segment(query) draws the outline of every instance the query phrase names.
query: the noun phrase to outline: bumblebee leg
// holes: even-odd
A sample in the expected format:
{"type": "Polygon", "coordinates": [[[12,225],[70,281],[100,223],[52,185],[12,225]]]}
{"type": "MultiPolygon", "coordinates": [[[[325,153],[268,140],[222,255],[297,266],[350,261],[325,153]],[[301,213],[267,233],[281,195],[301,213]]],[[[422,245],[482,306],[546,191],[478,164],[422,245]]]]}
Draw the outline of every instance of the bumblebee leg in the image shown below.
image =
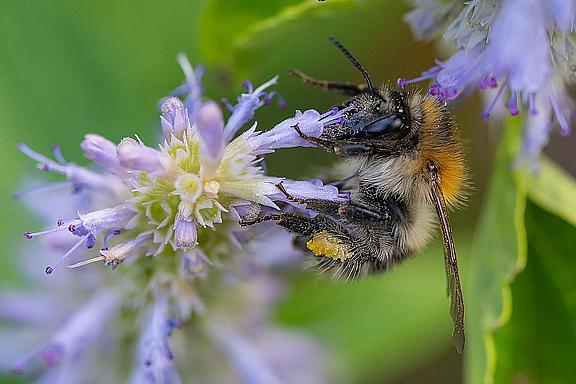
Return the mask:
{"type": "Polygon", "coordinates": [[[292,76],[299,78],[303,83],[319,88],[323,90],[342,93],[346,95],[353,96],[363,93],[367,92],[368,90],[367,86],[363,84],[355,85],[344,83],[333,82],[324,80],[319,80],[311,77],[298,70],[292,70],[287,73],[292,76]]]}
{"type": "Polygon", "coordinates": [[[315,145],[339,156],[350,157],[361,155],[365,155],[373,153],[374,148],[368,145],[353,143],[339,143],[335,141],[309,136],[302,132],[297,124],[292,126],[301,137],[301,138],[315,145]]]}
{"type": "Polygon", "coordinates": [[[336,155],[346,157],[352,157],[360,155],[367,155],[373,153],[373,147],[363,144],[351,144],[348,143],[344,144],[334,144],[333,151],[336,155]]]}
{"type": "Polygon", "coordinates": [[[281,181],[280,183],[275,186],[286,196],[286,198],[290,201],[302,204],[306,204],[307,208],[331,217],[337,219],[344,218],[349,221],[362,221],[366,220],[375,221],[386,221],[390,219],[390,215],[387,209],[386,210],[378,209],[352,202],[337,202],[326,200],[297,198],[292,196],[285,188],[281,181]]]}
{"type": "Polygon", "coordinates": [[[280,220],[284,214],[273,214],[269,215],[266,215],[257,217],[256,219],[250,220],[243,220],[239,222],[239,225],[243,227],[246,226],[250,226],[267,221],[280,220]]]}
{"type": "Polygon", "coordinates": [[[291,195],[285,188],[282,182],[281,182],[276,185],[278,189],[282,192],[289,201],[294,202],[305,205],[309,209],[320,213],[327,214],[333,216],[337,215],[338,213],[346,203],[342,202],[336,202],[328,200],[297,198],[291,195]]]}
{"type": "Polygon", "coordinates": [[[306,141],[326,150],[328,152],[335,153],[334,147],[335,148],[336,143],[330,140],[309,136],[303,133],[299,128],[298,123],[291,127],[298,133],[300,137],[306,141]]]}
{"type": "Polygon", "coordinates": [[[367,220],[374,222],[375,221],[386,221],[390,220],[390,213],[386,210],[376,210],[366,206],[353,203],[349,203],[351,204],[342,205],[338,212],[341,217],[345,218],[349,221],[353,222],[357,221],[359,222],[363,222],[367,220]]]}
{"type": "Polygon", "coordinates": [[[308,218],[308,217],[291,214],[284,214],[277,224],[300,236],[311,236],[316,233],[324,229],[324,223],[323,223],[315,218],[308,218]]]}
{"type": "Polygon", "coordinates": [[[320,221],[310,218],[293,214],[286,213],[276,214],[261,216],[253,220],[247,221],[239,221],[240,226],[249,226],[268,221],[277,221],[277,224],[301,236],[309,236],[323,229],[324,225],[320,221]]]}

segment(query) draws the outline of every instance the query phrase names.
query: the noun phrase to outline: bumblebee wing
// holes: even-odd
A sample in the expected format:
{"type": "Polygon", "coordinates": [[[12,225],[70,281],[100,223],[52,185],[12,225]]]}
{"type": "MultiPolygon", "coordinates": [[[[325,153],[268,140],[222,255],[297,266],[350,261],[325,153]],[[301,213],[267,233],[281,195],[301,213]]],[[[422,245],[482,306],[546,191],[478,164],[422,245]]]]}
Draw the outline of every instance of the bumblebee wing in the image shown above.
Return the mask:
{"type": "Polygon", "coordinates": [[[445,260],[445,265],[447,280],[447,293],[451,300],[451,316],[454,324],[453,333],[453,342],[456,349],[459,353],[462,353],[465,341],[464,328],[464,304],[459,275],[455,248],[444,196],[440,187],[438,174],[435,168],[431,166],[431,196],[435,206],[439,221],[442,236],[445,260]]]}

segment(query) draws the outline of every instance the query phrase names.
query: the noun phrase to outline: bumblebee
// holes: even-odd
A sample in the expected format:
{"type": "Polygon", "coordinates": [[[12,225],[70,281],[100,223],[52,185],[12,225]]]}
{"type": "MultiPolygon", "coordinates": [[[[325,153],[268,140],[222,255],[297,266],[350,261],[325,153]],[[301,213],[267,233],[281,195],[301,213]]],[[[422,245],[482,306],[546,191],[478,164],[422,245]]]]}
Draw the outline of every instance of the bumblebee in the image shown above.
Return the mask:
{"type": "Polygon", "coordinates": [[[302,138],[329,152],[346,159],[355,173],[338,183],[339,188],[349,190],[352,198],[346,203],[294,198],[279,184],[279,188],[288,199],[305,205],[319,214],[312,218],[292,213],[262,216],[255,221],[273,220],[294,233],[316,257],[319,267],[324,270],[332,269],[335,275],[350,278],[384,271],[422,249],[431,237],[437,217],[442,236],[448,285],[448,294],[451,298],[451,313],[454,323],[453,338],[456,349],[461,353],[464,345],[464,306],[455,250],[447,208],[463,201],[466,179],[463,150],[456,125],[447,107],[435,98],[415,92],[387,87],[376,89],[366,71],[341,43],[331,37],[331,41],[362,73],[366,84],[360,86],[316,80],[298,71],[291,73],[309,84],[352,96],[343,105],[346,111],[346,119],[342,124],[327,126],[319,138],[307,136],[294,126],[302,138]]]}

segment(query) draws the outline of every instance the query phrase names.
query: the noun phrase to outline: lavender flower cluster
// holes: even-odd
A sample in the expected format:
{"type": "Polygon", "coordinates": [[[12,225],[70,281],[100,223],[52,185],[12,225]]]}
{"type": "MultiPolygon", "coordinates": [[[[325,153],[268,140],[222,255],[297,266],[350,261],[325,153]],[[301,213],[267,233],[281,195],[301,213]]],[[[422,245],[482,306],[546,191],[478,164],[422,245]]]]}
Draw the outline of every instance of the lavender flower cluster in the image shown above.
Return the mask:
{"type": "Polygon", "coordinates": [[[572,111],[574,104],[567,91],[566,85],[573,82],[576,62],[576,42],[573,31],[576,12],[576,2],[572,0],[472,0],[467,2],[435,0],[409,0],[416,7],[404,17],[418,39],[430,39],[442,34],[444,41],[455,45],[457,51],[446,61],[437,61],[435,65],[412,80],[398,79],[398,85],[403,86],[425,80],[433,81],[428,92],[442,100],[453,100],[469,88],[496,89],[482,116],[486,121],[500,99],[505,98],[507,108],[511,115],[518,115],[524,108],[527,112],[523,149],[518,160],[536,167],[539,154],[546,143],[555,120],[562,134],[566,135],[570,132],[569,123],[573,116],[572,111]]]}
{"type": "Polygon", "coordinates": [[[82,167],[66,161],[58,147],[53,148],[53,160],[21,144],[18,149],[36,162],[39,169],[61,175],[66,180],[18,193],[43,218],[56,224],[39,232],[25,232],[26,239],[40,239],[42,251],[29,246],[26,254],[31,280],[37,282],[38,294],[5,293],[0,298],[0,316],[14,325],[3,340],[15,339],[10,356],[27,343],[28,335],[21,327],[30,324],[30,339],[41,343],[12,365],[14,372],[27,373],[43,382],[104,382],[177,383],[182,381],[217,382],[279,383],[323,383],[322,349],[307,337],[272,326],[268,320],[271,305],[281,292],[283,284],[271,270],[296,261],[301,253],[292,246],[291,236],[272,225],[242,228],[237,223],[265,211],[278,211],[287,199],[276,186],[280,181],[292,196],[345,201],[336,188],[316,181],[295,181],[266,175],[261,166],[263,156],[281,148],[309,145],[293,127],[310,136],[319,137],[325,126],[341,122],[345,115],[336,108],[322,114],[314,110],[301,111],[267,131],[257,132],[255,123],[238,136],[238,131],[254,119],[255,111],[272,100],[276,93],[267,90],[277,82],[276,77],[255,89],[248,81],[235,106],[227,103],[231,115],[226,119],[217,103],[203,98],[200,69],[195,71],[183,55],[179,59],[187,80],[160,104],[163,141],[158,147],[147,146],[137,137],[123,139],[118,145],[96,134],[87,134],[81,145],[85,155],[100,169],[82,167]],[[56,253],[61,254],[46,268],[37,265],[56,253]],[[49,330],[55,330],[50,338],[43,334],[49,330]],[[52,276],[39,276],[39,269],[52,276]],[[221,362],[227,357],[229,369],[221,362]]]}

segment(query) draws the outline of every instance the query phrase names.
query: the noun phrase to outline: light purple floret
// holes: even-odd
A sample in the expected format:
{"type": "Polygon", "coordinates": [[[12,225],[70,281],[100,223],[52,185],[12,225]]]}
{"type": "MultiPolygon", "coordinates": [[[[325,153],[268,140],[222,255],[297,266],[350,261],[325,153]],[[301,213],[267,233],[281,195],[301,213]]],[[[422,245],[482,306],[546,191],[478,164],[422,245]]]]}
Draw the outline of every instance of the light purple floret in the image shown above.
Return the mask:
{"type": "MultiPolygon", "coordinates": [[[[571,109],[564,106],[571,104],[570,99],[562,90],[563,69],[569,67],[565,61],[576,53],[568,32],[572,30],[576,16],[576,3],[571,0],[540,1],[536,0],[504,0],[496,9],[481,1],[473,1],[464,6],[456,24],[452,24],[445,37],[452,37],[456,43],[460,42],[459,50],[446,61],[437,61],[437,65],[411,80],[399,79],[397,84],[401,87],[424,80],[433,81],[428,93],[442,100],[453,100],[465,90],[477,87],[481,89],[499,88],[482,113],[482,120],[488,120],[497,103],[507,100],[506,105],[511,115],[519,115],[524,108],[528,113],[527,129],[531,131],[525,138],[541,138],[525,143],[524,148],[541,148],[550,129],[550,120],[553,115],[565,136],[569,131],[569,120],[572,116],[571,109]],[[546,116],[548,120],[536,117],[537,113],[546,116]],[[484,38],[479,38],[483,33],[488,33],[484,38]]],[[[415,0],[421,16],[426,14],[426,4],[415,0]]],[[[537,153],[529,149],[530,155],[525,152],[522,156],[533,158],[537,153]]]]}
{"type": "Polygon", "coordinates": [[[295,147],[314,147],[315,145],[304,139],[296,129],[297,127],[303,135],[316,138],[320,137],[325,126],[340,124],[344,121],[344,110],[338,110],[338,108],[334,108],[323,114],[321,114],[315,110],[297,111],[294,117],[285,120],[277,125],[273,129],[264,132],[258,136],[258,147],[257,151],[265,152],[271,150],[295,147]]]}
{"type": "Polygon", "coordinates": [[[206,150],[205,154],[214,162],[219,162],[225,145],[224,138],[224,122],[221,110],[216,103],[211,101],[203,104],[199,111],[196,125],[201,136],[204,146],[206,150]]]}
{"type": "Polygon", "coordinates": [[[254,117],[256,110],[265,104],[269,101],[268,97],[269,93],[265,90],[277,83],[278,76],[275,77],[255,89],[250,82],[245,82],[244,86],[248,89],[248,93],[242,94],[238,97],[238,102],[236,106],[230,107],[232,109],[232,113],[227,122],[224,129],[224,137],[227,142],[231,140],[242,127],[250,122],[254,117]]]}

